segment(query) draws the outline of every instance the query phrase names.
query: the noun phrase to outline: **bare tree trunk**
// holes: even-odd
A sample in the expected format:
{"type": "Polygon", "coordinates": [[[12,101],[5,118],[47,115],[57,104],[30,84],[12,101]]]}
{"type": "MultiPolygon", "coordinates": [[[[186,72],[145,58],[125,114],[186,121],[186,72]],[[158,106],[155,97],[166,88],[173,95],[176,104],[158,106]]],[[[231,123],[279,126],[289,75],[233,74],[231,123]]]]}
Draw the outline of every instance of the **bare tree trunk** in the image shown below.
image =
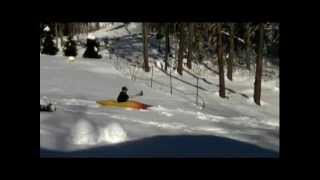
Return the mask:
{"type": "Polygon", "coordinates": [[[227,78],[231,81],[232,81],[233,65],[234,49],[234,25],[232,22],[230,25],[230,44],[229,57],[227,59],[227,78]]]}
{"type": "Polygon", "coordinates": [[[165,62],[165,72],[167,72],[168,63],[168,59],[170,51],[170,36],[169,38],[170,30],[170,24],[167,24],[166,27],[166,35],[165,33],[166,39],[166,47],[165,62]]]}
{"type": "Polygon", "coordinates": [[[178,42],[179,38],[178,40],[178,35],[177,30],[178,32],[177,27],[177,26],[175,23],[174,28],[174,32],[175,46],[175,58],[174,67],[176,71],[177,65],[176,67],[178,60],[178,44],[179,46],[178,42]]]}
{"type": "Polygon", "coordinates": [[[63,33],[64,28],[64,24],[59,23],[59,33],[60,41],[61,45],[60,43],[61,47],[64,47],[63,33]]]}
{"type": "Polygon", "coordinates": [[[68,23],[66,24],[67,28],[67,36],[70,36],[72,34],[71,23],[68,23]]]}
{"type": "Polygon", "coordinates": [[[180,24],[179,44],[178,62],[177,68],[177,72],[181,75],[184,73],[182,73],[183,67],[183,60],[184,44],[184,33],[183,24],[180,24]]]}
{"type": "Polygon", "coordinates": [[[144,44],[143,42],[144,50],[144,68],[145,72],[149,72],[150,70],[148,59],[148,32],[147,23],[143,23],[143,38],[144,42],[143,40],[144,44]]]}
{"type": "Polygon", "coordinates": [[[88,34],[92,31],[91,24],[92,23],[88,23],[88,34]]]}
{"type": "Polygon", "coordinates": [[[80,41],[81,27],[81,23],[77,23],[77,41],[79,42],[80,41]]]}
{"type": "Polygon", "coordinates": [[[151,76],[151,87],[152,89],[153,79],[153,66],[151,66],[152,75],[151,76]]]}
{"type": "Polygon", "coordinates": [[[172,88],[173,90],[172,83],[172,68],[170,68],[170,93],[172,97],[172,91],[173,93],[172,88]]]}
{"type": "Polygon", "coordinates": [[[89,30],[89,23],[86,23],[86,33],[87,37],[90,31],[89,30]]]}
{"type": "Polygon", "coordinates": [[[198,102],[199,92],[198,93],[199,85],[199,78],[198,77],[196,78],[197,84],[196,82],[197,86],[196,89],[197,87],[196,94],[196,103],[198,106],[198,102]]]}
{"type": "Polygon", "coordinates": [[[75,29],[74,26],[75,24],[74,23],[70,23],[71,29],[71,37],[73,37],[75,33],[75,29]]]}
{"type": "Polygon", "coordinates": [[[55,33],[56,45],[57,49],[59,46],[58,33],[58,23],[55,23],[54,28],[55,26],[55,33]]]}
{"type": "Polygon", "coordinates": [[[250,38],[250,34],[249,23],[247,23],[246,28],[246,38],[245,42],[246,50],[246,65],[248,70],[250,71],[251,67],[250,69],[250,44],[251,46],[250,38]]]}
{"type": "Polygon", "coordinates": [[[100,29],[100,25],[99,22],[96,22],[96,30],[99,30],[100,29]]]}
{"type": "Polygon", "coordinates": [[[217,28],[218,39],[217,48],[218,57],[219,75],[219,93],[220,97],[225,98],[225,88],[224,73],[224,69],[223,52],[222,40],[221,29],[221,25],[222,24],[218,23],[217,28]]]}
{"type": "Polygon", "coordinates": [[[261,85],[262,67],[262,56],[264,41],[264,25],[265,24],[261,23],[259,25],[259,39],[258,48],[258,53],[256,61],[256,73],[254,87],[254,100],[257,105],[260,105],[261,91],[261,85]]]}
{"type": "Polygon", "coordinates": [[[191,23],[189,23],[189,27],[188,30],[189,28],[188,45],[188,49],[187,62],[187,66],[190,70],[192,67],[192,56],[193,46],[192,48],[193,42],[193,24],[191,23]]]}

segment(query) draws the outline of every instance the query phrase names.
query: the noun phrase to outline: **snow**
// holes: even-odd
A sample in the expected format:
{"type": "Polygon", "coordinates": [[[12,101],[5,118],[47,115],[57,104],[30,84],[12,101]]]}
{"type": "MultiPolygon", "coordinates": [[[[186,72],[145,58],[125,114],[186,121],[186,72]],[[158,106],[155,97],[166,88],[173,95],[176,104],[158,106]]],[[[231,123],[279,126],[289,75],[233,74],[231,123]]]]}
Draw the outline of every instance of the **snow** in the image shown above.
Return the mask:
{"type": "MultiPolygon", "coordinates": [[[[251,97],[246,101],[250,104],[255,104],[254,99],[255,98],[251,97]]],[[[264,106],[268,104],[269,103],[267,103],[262,100],[260,100],[261,106],[264,106]]]]}
{"type": "Polygon", "coordinates": [[[100,133],[99,137],[98,142],[102,142],[103,144],[105,142],[113,144],[123,142],[127,140],[127,135],[126,133],[119,123],[113,123],[105,127],[100,129],[99,132],[100,133]]]}
{"type": "Polygon", "coordinates": [[[96,144],[96,136],[94,127],[91,124],[91,123],[84,119],[80,119],[71,130],[71,138],[72,138],[71,142],[76,145],[92,145],[96,144]]]}
{"type": "MultiPolygon", "coordinates": [[[[242,38],[235,36],[236,39],[242,43],[245,44],[245,42],[242,38]]],[[[224,33],[226,36],[230,36],[230,33],[223,31],[221,31],[223,35],[224,33]]]]}
{"type": "MultiPolygon", "coordinates": [[[[129,71],[129,66],[126,59],[110,52],[111,56],[104,50],[99,53],[105,56],[101,59],[87,59],[80,57],[85,49],[79,48],[79,55],[70,61],[69,57],[40,55],[40,104],[45,103],[47,99],[56,104],[57,111],[53,113],[40,112],[40,148],[67,152],[95,147],[107,146],[132,142],[147,138],[163,136],[198,135],[218,136],[248,143],[266,149],[279,152],[279,79],[273,79],[262,82],[262,106],[257,106],[253,101],[253,90],[254,76],[245,71],[235,71],[234,76],[234,81],[226,81],[226,87],[235,92],[226,91],[228,99],[219,98],[219,91],[218,87],[219,79],[218,75],[203,66],[193,64],[193,67],[199,67],[189,71],[193,73],[200,72],[199,86],[203,89],[199,89],[199,105],[195,105],[196,81],[194,77],[185,72],[182,76],[172,71],[173,95],[170,95],[170,83],[169,76],[160,71],[163,61],[155,61],[153,83],[153,88],[150,87],[150,81],[151,73],[146,73],[139,68],[136,72],[136,80],[132,80],[129,71]],[[135,98],[135,100],[154,106],[146,110],[118,109],[103,108],[96,104],[96,100],[111,99],[116,98],[122,86],[127,86],[131,95],[143,90],[144,96],[135,98]],[[201,107],[204,102],[205,108],[201,107]]],[[[114,23],[112,27],[107,27],[92,34],[98,38],[110,37],[115,38],[141,33],[141,23],[131,23],[126,27],[110,30],[123,24],[121,23],[114,23]]],[[[135,60],[135,49],[128,46],[123,50],[127,53],[126,57],[135,60]]],[[[142,39],[135,41],[137,47],[142,47],[142,39]]],[[[128,40],[124,38],[124,44],[128,44],[128,40]]],[[[159,53],[156,49],[153,53],[159,53]]]]}
{"type": "Polygon", "coordinates": [[[93,34],[89,33],[87,38],[93,40],[95,39],[95,36],[93,34]]]}
{"type": "Polygon", "coordinates": [[[49,26],[47,26],[42,30],[49,32],[47,31],[51,31],[50,30],[49,26]]]}

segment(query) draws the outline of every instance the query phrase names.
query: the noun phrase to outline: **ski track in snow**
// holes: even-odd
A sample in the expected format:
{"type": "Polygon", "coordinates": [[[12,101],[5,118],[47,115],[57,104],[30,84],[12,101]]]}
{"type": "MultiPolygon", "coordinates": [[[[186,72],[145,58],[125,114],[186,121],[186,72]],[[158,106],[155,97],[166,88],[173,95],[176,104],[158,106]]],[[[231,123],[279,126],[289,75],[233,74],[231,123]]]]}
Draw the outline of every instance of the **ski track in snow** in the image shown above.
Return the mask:
{"type": "MultiPolygon", "coordinates": [[[[60,100],[55,99],[56,102],[59,102],[57,108],[62,109],[65,111],[75,113],[84,113],[88,115],[94,115],[107,116],[111,118],[135,122],[142,124],[156,126],[162,128],[178,129],[182,129],[188,132],[195,131],[193,130],[215,132],[214,129],[218,128],[204,128],[204,127],[196,129],[189,128],[184,124],[178,123],[162,123],[150,121],[139,120],[131,117],[114,115],[110,113],[103,111],[94,111],[94,109],[105,110],[100,108],[100,106],[94,101],[85,100],[79,99],[67,99],[65,98],[60,100]],[[72,106],[82,106],[92,108],[92,110],[88,110],[84,112],[75,108],[72,108],[72,106]]],[[[268,129],[272,129],[279,126],[279,123],[274,123],[274,120],[270,121],[271,120],[265,121],[259,121],[256,119],[245,116],[239,117],[226,117],[209,114],[204,113],[199,111],[193,111],[185,110],[180,108],[174,109],[168,109],[159,105],[150,108],[147,110],[133,110],[129,108],[123,109],[123,111],[133,111],[151,113],[157,113],[160,115],[167,117],[180,116],[181,114],[186,115],[192,116],[196,119],[203,121],[213,122],[217,123],[221,122],[229,124],[238,125],[255,128],[261,127],[261,125],[268,129]]],[[[217,132],[224,132],[221,130],[217,130],[217,132]]]]}

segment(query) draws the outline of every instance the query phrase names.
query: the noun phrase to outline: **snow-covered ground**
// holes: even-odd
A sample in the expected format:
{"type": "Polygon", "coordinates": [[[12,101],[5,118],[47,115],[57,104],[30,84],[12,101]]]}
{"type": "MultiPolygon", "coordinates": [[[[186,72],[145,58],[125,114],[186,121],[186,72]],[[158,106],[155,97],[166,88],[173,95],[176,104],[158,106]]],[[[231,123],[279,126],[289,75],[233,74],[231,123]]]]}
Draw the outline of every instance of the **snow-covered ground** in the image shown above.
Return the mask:
{"type": "MultiPolygon", "coordinates": [[[[172,73],[173,95],[170,94],[170,80],[168,75],[161,71],[155,64],[152,88],[150,86],[151,73],[146,73],[139,69],[135,69],[136,81],[131,80],[130,72],[133,72],[133,67],[129,66],[128,61],[135,61],[142,62],[142,43],[141,38],[134,35],[140,32],[139,25],[129,24],[128,26],[113,30],[103,29],[96,32],[95,36],[99,38],[118,38],[111,46],[123,48],[119,51],[110,53],[106,50],[102,50],[103,58],[98,60],[80,58],[84,49],[79,49],[79,56],[73,62],[69,62],[67,58],[60,55],[54,56],[40,55],[40,99],[46,97],[56,103],[57,111],[53,113],[40,112],[40,148],[55,151],[72,151],[105,146],[109,146],[120,143],[137,141],[142,139],[161,136],[204,136],[221,137],[235,140],[239,142],[248,143],[266,149],[279,152],[279,78],[262,82],[262,107],[255,105],[252,98],[254,77],[243,71],[234,72],[234,81],[226,80],[227,93],[228,99],[221,99],[218,95],[218,75],[214,73],[214,67],[199,66],[198,71],[195,63],[192,71],[186,70],[194,74],[198,73],[203,78],[199,80],[199,93],[200,97],[198,106],[195,104],[196,82],[195,78],[186,72],[181,76],[174,72],[172,73]],[[143,96],[135,99],[154,106],[148,110],[114,109],[101,108],[94,101],[105,99],[115,99],[122,86],[127,86],[130,94],[135,94],[141,90],[145,91],[143,96]]],[[[155,55],[150,58],[151,63],[160,60],[156,50],[151,48],[150,52],[155,55]]],[[[211,145],[206,144],[200,149],[204,150],[211,145]]],[[[120,27],[120,23],[115,23],[114,27],[120,27]]]]}

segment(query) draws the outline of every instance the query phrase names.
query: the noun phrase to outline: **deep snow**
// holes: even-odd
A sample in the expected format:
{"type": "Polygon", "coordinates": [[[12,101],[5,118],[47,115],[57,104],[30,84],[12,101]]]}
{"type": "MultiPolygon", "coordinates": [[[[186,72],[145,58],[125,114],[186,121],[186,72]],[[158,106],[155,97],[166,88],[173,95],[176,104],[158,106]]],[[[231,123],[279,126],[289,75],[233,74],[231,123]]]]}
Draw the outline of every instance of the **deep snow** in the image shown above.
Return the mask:
{"type": "MultiPolygon", "coordinates": [[[[150,61],[155,63],[154,67],[153,88],[150,87],[150,79],[151,73],[144,73],[141,69],[135,68],[136,81],[131,80],[130,72],[134,71],[134,67],[129,65],[128,59],[142,62],[142,38],[136,34],[140,32],[137,24],[129,24],[128,28],[123,27],[112,31],[102,29],[94,34],[97,38],[117,38],[110,46],[115,47],[122,47],[121,51],[111,53],[106,50],[102,49],[103,59],[95,60],[77,57],[71,63],[67,58],[60,55],[54,56],[40,55],[40,99],[46,97],[57,104],[57,111],[53,113],[40,112],[40,148],[56,151],[71,151],[92,148],[107,145],[140,140],[146,138],[162,136],[199,135],[207,135],[233,139],[242,142],[246,142],[267,149],[279,152],[279,78],[262,82],[262,107],[255,105],[252,101],[254,76],[242,71],[235,72],[233,82],[226,79],[226,83],[228,99],[221,99],[218,95],[218,75],[214,73],[214,67],[207,67],[194,65],[191,73],[200,75],[199,86],[200,103],[196,106],[195,102],[196,82],[194,77],[186,72],[181,76],[174,72],[172,80],[174,85],[173,96],[170,95],[169,76],[160,70],[160,64],[155,62],[161,59],[156,49],[151,51],[150,61]],[[136,98],[136,100],[155,106],[148,110],[114,109],[101,108],[94,101],[105,99],[115,99],[123,85],[128,86],[129,94],[135,94],[143,89],[145,96],[136,98]]],[[[81,54],[85,50],[79,49],[79,57],[81,54]]],[[[114,23],[115,28],[121,24],[114,23]]],[[[203,144],[203,150],[207,148],[203,144]]]]}

